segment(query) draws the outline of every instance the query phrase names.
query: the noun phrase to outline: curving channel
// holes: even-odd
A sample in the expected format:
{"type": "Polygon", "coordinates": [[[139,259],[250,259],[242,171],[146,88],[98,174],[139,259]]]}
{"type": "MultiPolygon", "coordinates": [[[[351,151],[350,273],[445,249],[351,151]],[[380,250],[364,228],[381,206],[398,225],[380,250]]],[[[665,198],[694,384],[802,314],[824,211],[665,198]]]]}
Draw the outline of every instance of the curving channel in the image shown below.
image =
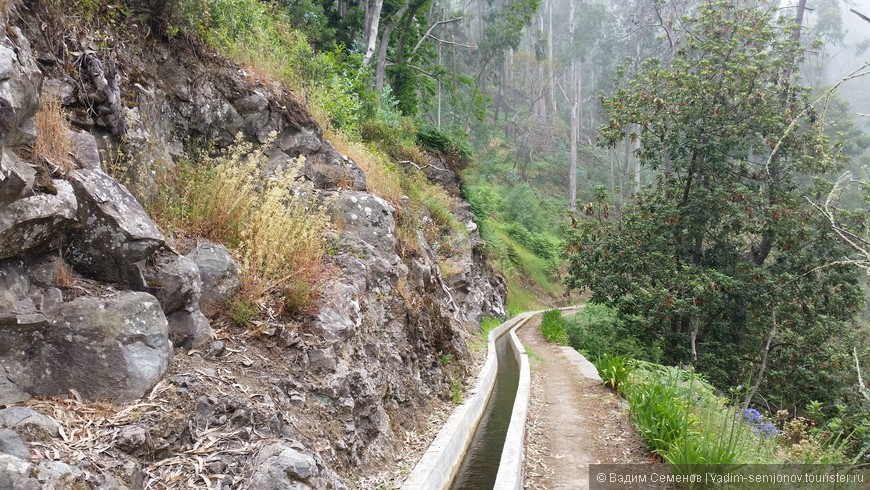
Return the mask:
{"type": "Polygon", "coordinates": [[[451,490],[490,490],[494,487],[507,432],[509,427],[519,382],[520,368],[513,351],[510,330],[495,341],[498,364],[496,379],[482,418],[479,423],[462,463],[459,472],[452,482],[451,490]]]}

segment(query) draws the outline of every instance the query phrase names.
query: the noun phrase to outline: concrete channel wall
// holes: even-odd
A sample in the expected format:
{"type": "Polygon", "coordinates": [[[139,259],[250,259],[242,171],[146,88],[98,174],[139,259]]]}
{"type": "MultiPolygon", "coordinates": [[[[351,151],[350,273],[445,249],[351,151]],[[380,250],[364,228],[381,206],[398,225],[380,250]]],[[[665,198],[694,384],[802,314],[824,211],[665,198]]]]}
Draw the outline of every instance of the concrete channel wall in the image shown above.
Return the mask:
{"type": "Polygon", "coordinates": [[[526,414],[529,402],[530,382],[528,356],[514,332],[541,311],[520,314],[492,330],[488,336],[488,354],[475,386],[463,404],[456,408],[403,485],[402,490],[441,490],[448,489],[459,470],[485,409],[493,388],[497,371],[496,339],[507,333],[511,334],[511,347],[520,365],[520,378],[516,399],[501,461],[495,488],[506,489],[523,488],[522,470],[526,414]]]}
{"type": "Polygon", "coordinates": [[[517,391],[510,422],[507,432],[494,488],[507,490],[514,489],[521,490],[523,486],[524,440],[527,415],[529,405],[531,384],[529,359],[526,350],[517,336],[516,331],[522,325],[518,325],[510,331],[512,350],[519,366],[520,371],[517,391]]]}

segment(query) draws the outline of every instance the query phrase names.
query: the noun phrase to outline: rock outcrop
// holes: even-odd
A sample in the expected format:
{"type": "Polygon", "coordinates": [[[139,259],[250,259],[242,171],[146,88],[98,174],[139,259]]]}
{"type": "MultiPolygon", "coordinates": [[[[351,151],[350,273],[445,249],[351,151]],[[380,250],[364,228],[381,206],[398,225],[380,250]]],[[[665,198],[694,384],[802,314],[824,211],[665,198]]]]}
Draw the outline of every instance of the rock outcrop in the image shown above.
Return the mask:
{"type": "MultiPolygon", "coordinates": [[[[5,137],[0,169],[0,405],[19,403],[33,396],[66,396],[123,403],[163,390],[159,400],[172,399],[176,412],[155,426],[130,421],[118,422],[108,444],[119,461],[104,472],[85,472],[89,462],[27,461],[18,438],[38,426],[51,441],[60,434],[49,421],[35,414],[0,411],[1,438],[0,488],[135,488],[142,478],[139,463],[147,458],[149,464],[217,442],[208,430],[223,426],[245,446],[207,462],[212,475],[222,475],[222,488],[343,488],[335,471],[393,461],[406,428],[424,424],[432,397],[449,398],[455,372],[445,370],[442,359],[466,359],[465,338],[484,316],[504,316],[505,283],[483,265],[480,237],[469,209],[456,201],[456,213],[464,229],[455,230],[457,249],[446,262],[420,231],[410,233],[413,251],[399,250],[395,205],[369,192],[362,169],[322,138],[322,132],[301,103],[282,87],[257,81],[233,64],[197,58],[187,48],[149,40],[148,49],[130,49],[122,42],[110,53],[73,45],[60,52],[31,16],[26,33],[1,18],[16,35],[0,40],[0,135],[5,137]],[[272,330],[277,371],[265,356],[246,358],[231,366],[225,360],[234,354],[226,320],[220,320],[217,338],[209,320],[226,313],[239,289],[239,266],[224,246],[203,241],[178,253],[169,231],[164,236],[134,196],[154,192],[155,174],[170,171],[188,143],[208,140],[217,150],[233,144],[239,137],[258,144],[270,142],[269,168],[285,167],[303,155],[298,187],[327,203],[335,226],[330,233],[329,275],[319,306],[301,321],[272,330]],[[45,89],[57,95],[77,130],[69,132],[75,169],[67,175],[53,174],[54,193],[34,186],[38,166],[14,147],[31,142],[35,133],[30,120],[45,89]],[[232,370],[226,389],[241,389],[243,376],[255,378],[268,388],[240,400],[215,393],[199,396],[197,379],[221,379],[232,370]],[[178,358],[198,365],[163,378],[178,358]],[[114,179],[121,172],[129,188],[114,179]]],[[[447,168],[428,175],[451,189],[456,188],[455,173],[447,168]]],[[[131,32],[130,46],[141,41],[131,32]]]]}

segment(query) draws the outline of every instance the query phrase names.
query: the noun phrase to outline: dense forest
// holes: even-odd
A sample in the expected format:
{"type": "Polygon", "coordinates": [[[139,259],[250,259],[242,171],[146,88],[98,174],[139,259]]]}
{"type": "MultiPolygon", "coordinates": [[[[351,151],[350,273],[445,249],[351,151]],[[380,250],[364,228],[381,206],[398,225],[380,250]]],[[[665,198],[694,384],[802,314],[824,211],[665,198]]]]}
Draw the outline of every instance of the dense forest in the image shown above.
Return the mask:
{"type": "MultiPolygon", "coordinates": [[[[418,179],[413,171],[445,165],[462,174],[462,195],[470,202],[488,253],[507,278],[511,312],[587,299],[603,308],[602,319],[568,340],[579,348],[695,370],[722,393],[735,395],[743,406],[810,417],[853,456],[870,446],[870,395],[860,377],[870,364],[870,316],[865,305],[870,248],[866,219],[868,202],[868,67],[865,50],[870,44],[870,6],[842,0],[793,1],[677,0],[503,0],[458,2],[435,0],[288,1],[226,0],[153,0],[126,3],[134,14],[148,13],[152,34],[223,53],[264,78],[277,79],[292,87],[324,125],[331,140],[363,166],[379,195],[410,198],[398,214],[400,236],[426,224],[437,252],[460,246],[438,238],[457,226],[443,194],[418,179]]],[[[99,2],[80,2],[81,18],[96,22],[127,14],[102,8],[99,2]]]]}

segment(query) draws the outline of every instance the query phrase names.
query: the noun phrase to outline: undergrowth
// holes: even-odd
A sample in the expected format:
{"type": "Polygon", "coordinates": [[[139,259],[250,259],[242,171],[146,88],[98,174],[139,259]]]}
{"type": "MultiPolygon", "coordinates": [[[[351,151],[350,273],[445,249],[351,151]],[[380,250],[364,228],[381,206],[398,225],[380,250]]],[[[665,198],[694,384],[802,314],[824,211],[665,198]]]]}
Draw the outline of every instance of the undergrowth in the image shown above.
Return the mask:
{"type": "Polygon", "coordinates": [[[545,339],[549,342],[561,345],[567,344],[567,339],[566,324],[563,318],[560,310],[551,310],[546,312],[542,316],[541,331],[545,339]]]}
{"type": "Polygon", "coordinates": [[[38,162],[44,161],[53,169],[64,175],[68,175],[73,170],[73,163],[70,156],[70,152],[72,148],[72,143],[68,133],[69,126],[58,96],[52,93],[48,92],[43,94],[39,110],[34,116],[33,120],[37,133],[33,149],[33,159],[38,162]]]}
{"type": "MultiPolygon", "coordinates": [[[[200,236],[225,244],[239,260],[241,267],[241,302],[233,310],[237,321],[251,320],[251,304],[268,303],[279,311],[293,314],[304,311],[318,295],[321,278],[324,272],[323,257],[325,246],[323,231],[327,225],[327,219],[322,208],[313,201],[296,197],[290,191],[294,178],[292,169],[271,179],[261,175],[260,169],[264,162],[263,149],[255,150],[251,144],[240,141],[221,156],[214,158],[203,155],[194,161],[184,161],[160,177],[157,190],[145,205],[153,218],[165,231],[182,231],[189,235],[200,236]]],[[[295,163],[298,168],[302,163],[301,159],[295,163]]]]}

